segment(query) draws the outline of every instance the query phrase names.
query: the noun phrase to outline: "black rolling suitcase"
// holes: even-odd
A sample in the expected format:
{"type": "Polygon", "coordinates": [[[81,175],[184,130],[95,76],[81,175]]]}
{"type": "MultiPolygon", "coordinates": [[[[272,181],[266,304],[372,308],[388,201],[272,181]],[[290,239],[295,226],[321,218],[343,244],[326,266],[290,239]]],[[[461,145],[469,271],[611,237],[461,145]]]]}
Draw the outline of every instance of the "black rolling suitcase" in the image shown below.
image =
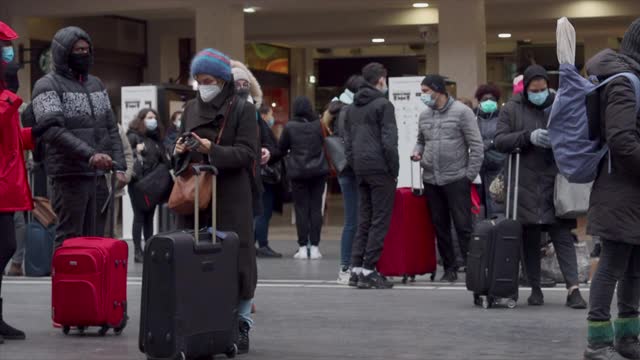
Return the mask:
{"type": "MultiPolygon", "coordinates": [[[[239,242],[237,234],[216,232],[216,179],[217,171],[213,166],[195,165],[194,170],[197,177],[206,171],[213,173],[212,232],[217,235],[213,238],[209,230],[199,230],[199,213],[195,211],[195,231],[178,231],[161,234],[151,239],[146,249],[144,259],[139,347],[148,359],[186,359],[209,358],[217,354],[223,354],[232,359],[237,353],[236,341],[238,334],[238,260],[239,242]]],[[[200,207],[196,200],[195,208],[200,207]]]]}
{"type": "Polygon", "coordinates": [[[511,207],[512,164],[514,155],[509,156],[508,162],[506,217],[494,217],[477,223],[474,229],[469,247],[466,283],[467,289],[473,292],[475,305],[482,306],[486,309],[502,303],[510,308],[516,308],[518,296],[519,263],[522,245],[522,225],[517,221],[519,169],[520,161],[520,153],[515,153],[515,176],[513,198],[513,211],[510,211],[511,207]]]}

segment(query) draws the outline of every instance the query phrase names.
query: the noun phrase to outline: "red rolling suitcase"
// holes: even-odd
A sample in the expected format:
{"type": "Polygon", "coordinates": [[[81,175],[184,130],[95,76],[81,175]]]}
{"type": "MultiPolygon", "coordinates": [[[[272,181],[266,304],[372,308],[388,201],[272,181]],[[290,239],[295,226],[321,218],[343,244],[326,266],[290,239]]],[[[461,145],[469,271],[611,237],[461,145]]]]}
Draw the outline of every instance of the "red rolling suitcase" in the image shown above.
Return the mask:
{"type": "MultiPolygon", "coordinates": [[[[65,334],[69,333],[71,327],[77,327],[81,334],[87,327],[96,326],[101,328],[98,334],[105,335],[111,328],[119,336],[127,324],[127,288],[128,244],[124,241],[109,238],[93,237],[81,237],[65,240],[61,246],[55,251],[52,264],[52,316],[55,327],[62,327],[65,334]]],[[[114,220],[113,211],[109,211],[112,237],[114,220]]],[[[112,190],[108,201],[112,207],[114,190],[112,190]]],[[[115,174],[112,183],[111,189],[115,189],[115,174]]]]}
{"type": "MultiPolygon", "coordinates": [[[[413,281],[416,275],[431,273],[431,281],[435,278],[437,267],[435,233],[427,203],[422,186],[417,189],[413,188],[398,188],[396,193],[390,228],[385,239],[383,250],[378,265],[378,271],[385,276],[402,276],[405,284],[410,277],[413,281]]],[[[412,184],[414,183],[412,170],[412,184]]]]}

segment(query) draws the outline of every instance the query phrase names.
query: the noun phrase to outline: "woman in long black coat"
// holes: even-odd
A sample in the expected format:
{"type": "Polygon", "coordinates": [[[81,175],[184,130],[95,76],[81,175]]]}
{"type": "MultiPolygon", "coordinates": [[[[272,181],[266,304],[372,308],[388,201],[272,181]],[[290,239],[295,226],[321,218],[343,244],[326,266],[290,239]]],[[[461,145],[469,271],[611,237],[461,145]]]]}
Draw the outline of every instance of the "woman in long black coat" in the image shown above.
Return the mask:
{"type": "MultiPolygon", "coordinates": [[[[239,262],[240,302],[238,306],[240,325],[239,351],[243,353],[249,350],[249,330],[252,324],[250,314],[251,306],[257,283],[257,272],[253,225],[252,186],[258,148],[258,131],[255,118],[256,110],[253,104],[239,99],[236,94],[231,72],[230,61],[227,56],[213,49],[205,49],[196,55],[192,62],[191,69],[192,74],[199,84],[199,93],[197,98],[186,103],[182,119],[181,133],[191,132],[202,145],[195,151],[189,151],[180,138],[175,149],[177,175],[186,170],[190,163],[205,161],[216,167],[219,172],[217,183],[217,226],[219,231],[232,231],[238,233],[240,241],[239,262]]],[[[193,216],[179,218],[181,228],[191,228],[193,224],[193,216]]],[[[210,209],[200,215],[201,224],[206,224],[211,214],[210,209]]]]}

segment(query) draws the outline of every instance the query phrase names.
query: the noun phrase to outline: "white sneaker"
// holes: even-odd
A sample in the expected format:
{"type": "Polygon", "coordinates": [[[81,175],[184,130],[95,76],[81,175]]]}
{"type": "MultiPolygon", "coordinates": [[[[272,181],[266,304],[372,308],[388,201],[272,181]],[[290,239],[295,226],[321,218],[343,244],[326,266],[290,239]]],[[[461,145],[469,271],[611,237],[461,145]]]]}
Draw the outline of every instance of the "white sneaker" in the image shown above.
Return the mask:
{"type": "Polygon", "coordinates": [[[307,247],[300,247],[298,252],[293,256],[295,260],[296,259],[300,259],[305,260],[309,258],[308,251],[307,247]]]}
{"type": "Polygon", "coordinates": [[[321,259],[322,258],[322,254],[320,252],[318,247],[316,246],[311,246],[310,254],[310,258],[313,260],[321,259]]]}
{"type": "Polygon", "coordinates": [[[340,267],[339,275],[337,281],[338,284],[341,285],[348,285],[350,279],[351,273],[350,269],[348,269],[345,271],[342,270],[342,267],[340,267]]]}

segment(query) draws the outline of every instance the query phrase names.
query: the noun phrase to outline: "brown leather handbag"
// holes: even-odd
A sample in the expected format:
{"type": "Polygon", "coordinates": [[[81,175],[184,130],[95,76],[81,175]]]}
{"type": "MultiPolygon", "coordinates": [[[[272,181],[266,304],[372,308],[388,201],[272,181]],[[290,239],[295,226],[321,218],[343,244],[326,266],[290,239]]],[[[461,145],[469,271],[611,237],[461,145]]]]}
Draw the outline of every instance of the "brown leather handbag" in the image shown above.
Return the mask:
{"type": "Polygon", "coordinates": [[[205,173],[201,176],[196,176],[191,166],[182,174],[176,178],[168,203],[168,207],[180,215],[193,215],[195,206],[195,195],[196,181],[199,181],[199,210],[206,210],[210,204],[212,196],[212,181],[210,173],[205,173]]]}
{"type": "MultiPolygon", "coordinates": [[[[176,178],[174,184],[168,203],[168,207],[172,210],[181,215],[193,215],[195,207],[195,197],[196,181],[199,181],[199,208],[201,211],[207,209],[211,203],[212,195],[212,174],[206,172],[200,176],[196,176],[192,167],[197,164],[190,164],[187,170],[176,178]]],[[[231,110],[234,105],[234,101],[232,100],[221,125],[220,131],[214,144],[219,145],[227,120],[231,110]]]]}
{"type": "Polygon", "coordinates": [[[52,225],[57,223],[57,217],[48,199],[43,197],[33,197],[34,204],[34,208],[32,212],[35,219],[46,228],[52,225]]]}

